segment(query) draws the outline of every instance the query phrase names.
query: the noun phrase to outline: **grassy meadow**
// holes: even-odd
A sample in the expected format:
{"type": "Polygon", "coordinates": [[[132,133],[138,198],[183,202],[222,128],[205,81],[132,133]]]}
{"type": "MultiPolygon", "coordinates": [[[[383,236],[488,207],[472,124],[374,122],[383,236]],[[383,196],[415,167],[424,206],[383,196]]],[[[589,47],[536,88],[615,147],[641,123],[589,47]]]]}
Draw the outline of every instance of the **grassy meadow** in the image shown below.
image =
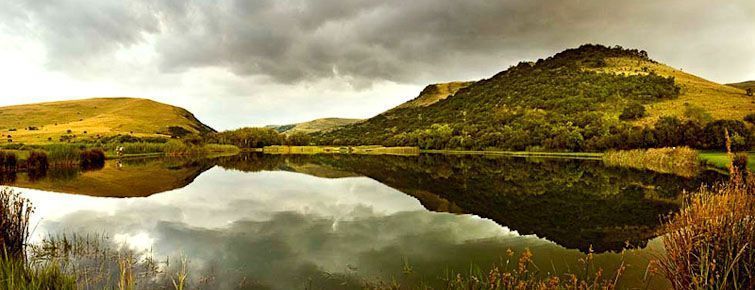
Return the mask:
{"type": "Polygon", "coordinates": [[[98,136],[110,136],[120,134],[128,134],[140,137],[159,136],[165,137],[168,133],[164,124],[183,127],[192,132],[207,132],[212,130],[197,120],[192,114],[181,108],[168,105],[145,99],[129,98],[97,98],[91,99],[31,104],[4,107],[0,108],[0,131],[4,136],[2,142],[7,143],[9,139],[14,143],[39,144],[51,143],[70,140],[84,140],[93,139],[98,136]]]}

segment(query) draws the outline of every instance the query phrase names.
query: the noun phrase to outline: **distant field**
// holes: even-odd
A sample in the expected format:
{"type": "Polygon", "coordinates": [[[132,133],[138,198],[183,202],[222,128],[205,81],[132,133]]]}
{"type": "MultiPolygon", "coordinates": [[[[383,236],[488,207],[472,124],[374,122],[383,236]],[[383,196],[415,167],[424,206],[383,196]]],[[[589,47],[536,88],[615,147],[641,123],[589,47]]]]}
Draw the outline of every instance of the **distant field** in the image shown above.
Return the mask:
{"type": "Polygon", "coordinates": [[[9,139],[14,143],[43,143],[58,142],[63,135],[76,140],[93,138],[98,135],[103,136],[122,134],[130,134],[141,137],[148,136],[157,136],[168,134],[168,126],[180,126],[192,132],[208,131],[213,130],[199,121],[189,112],[184,109],[145,99],[125,98],[97,98],[90,99],[0,107],[0,132],[3,136],[0,142],[6,143],[9,139]]]}
{"type": "Polygon", "coordinates": [[[689,107],[698,108],[707,112],[715,119],[732,119],[741,120],[749,113],[755,112],[755,97],[746,96],[745,91],[739,88],[715,83],[660,63],[655,63],[635,58],[607,58],[608,66],[597,70],[614,73],[639,74],[646,74],[651,71],[663,76],[673,76],[677,84],[682,88],[680,96],[675,99],[658,102],[646,105],[648,116],[634,122],[639,125],[653,125],[661,116],[677,116],[683,118],[689,107]]]}
{"type": "MultiPolygon", "coordinates": [[[[723,168],[727,168],[730,163],[730,160],[725,152],[704,152],[700,154],[700,158],[713,165],[717,167],[723,168]]],[[[750,170],[755,172],[755,153],[751,152],[752,153],[748,153],[749,160],[748,161],[748,167],[750,170]]]]}
{"type": "Polygon", "coordinates": [[[282,126],[273,127],[280,132],[287,134],[292,134],[298,132],[310,134],[309,133],[328,131],[336,128],[363,121],[362,119],[334,118],[322,118],[306,122],[295,124],[282,126]],[[282,130],[278,128],[284,128],[282,130]]]}

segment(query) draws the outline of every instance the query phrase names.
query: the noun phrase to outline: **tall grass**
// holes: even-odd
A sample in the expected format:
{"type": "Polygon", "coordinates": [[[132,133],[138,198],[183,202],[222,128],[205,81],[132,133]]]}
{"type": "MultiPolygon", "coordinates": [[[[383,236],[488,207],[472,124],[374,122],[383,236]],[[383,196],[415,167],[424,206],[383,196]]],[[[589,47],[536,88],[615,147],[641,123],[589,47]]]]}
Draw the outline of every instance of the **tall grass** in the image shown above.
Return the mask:
{"type": "Polygon", "coordinates": [[[69,166],[71,167],[78,166],[80,161],[80,156],[82,149],[81,145],[73,144],[67,144],[58,143],[46,145],[42,148],[46,153],[48,157],[49,163],[54,166],[69,166]]]}
{"type": "Polygon", "coordinates": [[[75,280],[62,273],[56,265],[46,264],[32,265],[27,261],[26,250],[26,243],[29,236],[29,219],[33,209],[29,201],[10,189],[5,188],[0,190],[0,251],[0,289],[75,289],[75,280]]]}
{"type": "Polygon", "coordinates": [[[33,209],[29,201],[7,187],[0,190],[0,248],[3,257],[25,260],[25,248],[26,242],[29,236],[29,219],[33,209]]]}
{"type": "Polygon", "coordinates": [[[620,151],[609,151],[604,154],[602,158],[604,163],[608,166],[636,168],[637,169],[650,170],[662,173],[667,173],[674,174],[685,177],[692,177],[698,175],[700,168],[700,164],[697,151],[688,147],[676,147],[674,148],[640,149],[620,151]]]}
{"type": "Polygon", "coordinates": [[[663,225],[661,231],[666,253],[660,257],[658,262],[662,271],[676,289],[755,289],[755,177],[748,173],[741,164],[735,164],[735,158],[730,158],[730,182],[709,188],[702,187],[699,192],[689,196],[685,207],[679,212],[671,216],[663,225]]]}

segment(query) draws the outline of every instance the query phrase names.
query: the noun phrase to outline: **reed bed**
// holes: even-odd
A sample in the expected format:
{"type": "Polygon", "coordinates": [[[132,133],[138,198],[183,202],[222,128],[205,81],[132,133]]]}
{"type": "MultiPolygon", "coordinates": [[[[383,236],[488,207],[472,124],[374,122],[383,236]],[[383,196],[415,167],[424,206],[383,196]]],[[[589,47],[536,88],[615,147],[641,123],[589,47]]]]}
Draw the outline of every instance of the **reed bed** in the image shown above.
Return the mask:
{"type": "Polygon", "coordinates": [[[33,210],[30,201],[11,189],[4,188],[0,190],[0,250],[2,250],[2,256],[6,258],[25,260],[25,248],[26,242],[29,236],[29,219],[33,210]]]}
{"type": "MultiPolygon", "coordinates": [[[[480,290],[487,289],[494,290],[517,289],[539,289],[543,290],[560,289],[586,290],[591,289],[617,289],[625,269],[623,264],[612,274],[606,274],[600,269],[595,269],[592,251],[579,261],[582,265],[579,273],[572,274],[568,273],[563,274],[543,273],[533,263],[533,254],[529,249],[525,249],[517,258],[512,250],[507,250],[506,257],[491,267],[489,271],[470,269],[468,273],[457,273],[449,272],[444,277],[440,277],[443,286],[438,289],[461,290],[480,290]]],[[[366,289],[433,289],[432,287],[421,285],[407,285],[401,281],[395,280],[390,282],[364,282],[361,288],[366,289]]],[[[403,280],[409,280],[413,270],[406,261],[403,268],[404,275],[403,280]]]]}
{"type": "Polygon", "coordinates": [[[682,210],[668,218],[661,228],[662,238],[666,253],[658,258],[658,265],[675,289],[755,289],[755,177],[748,173],[743,165],[748,161],[738,157],[729,159],[734,161],[730,166],[730,182],[708,188],[704,187],[688,197],[682,210]]]}
{"type": "Polygon", "coordinates": [[[661,173],[675,174],[684,177],[692,177],[697,175],[701,168],[697,151],[688,147],[675,147],[673,148],[637,149],[633,150],[615,151],[608,151],[603,155],[602,160],[607,166],[632,168],[644,170],[650,170],[661,173]]]}

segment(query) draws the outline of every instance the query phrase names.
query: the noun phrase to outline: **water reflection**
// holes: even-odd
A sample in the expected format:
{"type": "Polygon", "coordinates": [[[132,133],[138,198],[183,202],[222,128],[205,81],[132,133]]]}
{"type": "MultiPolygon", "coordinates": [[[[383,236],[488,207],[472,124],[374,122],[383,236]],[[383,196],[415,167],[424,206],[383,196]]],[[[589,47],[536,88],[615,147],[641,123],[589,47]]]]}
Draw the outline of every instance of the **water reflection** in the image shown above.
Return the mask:
{"type": "Polygon", "coordinates": [[[137,248],[150,248],[159,256],[188,255],[197,284],[200,277],[212,277],[203,288],[234,288],[242,280],[263,288],[285,289],[300,288],[313,279],[321,289],[357,288],[361,280],[402,278],[402,267],[407,260],[415,273],[406,280],[435,282],[450,269],[466,273],[470,264],[485,267],[498,260],[509,248],[519,252],[528,247],[535,253],[535,264],[544,269],[575,269],[589,244],[600,251],[622,249],[626,240],[643,248],[619,254],[608,252],[596,256],[596,265],[610,272],[623,261],[629,266],[623,284],[640,285],[652,249],[660,247],[657,240],[650,240],[660,215],[678,208],[678,192],[721,178],[713,174],[687,179],[674,176],[603,167],[595,161],[543,160],[432,155],[416,157],[331,155],[303,156],[271,156],[250,154],[209,160],[147,160],[123,162],[122,167],[111,161],[101,170],[48,176],[34,181],[19,173],[13,185],[41,190],[22,190],[37,205],[35,234],[37,239],[44,233],[75,232],[81,233],[104,232],[137,248]],[[104,198],[100,196],[128,197],[149,196],[135,199],[104,198]],[[59,194],[51,191],[77,193],[78,195],[59,194]]]}

